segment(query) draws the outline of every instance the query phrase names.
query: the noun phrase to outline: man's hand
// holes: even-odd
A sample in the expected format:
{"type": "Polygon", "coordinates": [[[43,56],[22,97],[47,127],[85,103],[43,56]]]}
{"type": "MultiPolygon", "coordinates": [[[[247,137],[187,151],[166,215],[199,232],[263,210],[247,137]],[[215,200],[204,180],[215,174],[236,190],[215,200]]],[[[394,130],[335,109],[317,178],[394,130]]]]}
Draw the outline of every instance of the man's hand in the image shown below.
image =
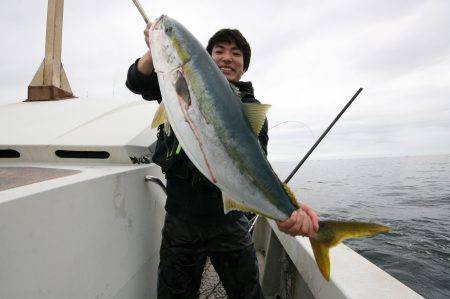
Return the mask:
{"type": "Polygon", "coordinates": [[[154,24],[151,22],[149,22],[146,27],[144,31],[144,38],[146,43],[149,48],[148,50],[141,58],[138,62],[137,67],[140,72],[145,75],[151,75],[154,69],[152,57],[150,46],[149,32],[154,24]]]}
{"type": "Polygon", "coordinates": [[[314,211],[308,206],[304,204],[301,204],[299,209],[293,212],[291,216],[287,220],[283,221],[278,221],[276,222],[279,229],[281,231],[292,236],[296,236],[299,235],[304,236],[313,237],[315,233],[319,227],[318,222],[318,218],[314,211]]]}
{"type": "Polygon", "coordinates": [[[149,22],[146,27],[144,31],[144,38],[146,43],[149,48],[150,48],[150,44],[149,33],[150,29],[153,27],[153,23],[151,22],[149,22]]]}

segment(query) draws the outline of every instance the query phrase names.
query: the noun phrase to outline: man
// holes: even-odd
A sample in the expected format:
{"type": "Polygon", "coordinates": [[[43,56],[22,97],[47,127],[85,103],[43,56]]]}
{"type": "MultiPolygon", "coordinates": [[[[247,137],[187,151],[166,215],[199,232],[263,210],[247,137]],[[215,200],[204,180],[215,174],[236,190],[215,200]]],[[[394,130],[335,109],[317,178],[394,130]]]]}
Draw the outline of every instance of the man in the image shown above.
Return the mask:
{"type": "MultiPolygon", "coordinates": [[[[160,263],[158,273],[158,298],[196,298],[206,258],[209,257],[223,284],[228,296],[232,298],[264,298],[259,282],[259,275],[255,251],[249,232],[250,224],[243,212],[235,211],[224,214],[220,190],[203,176],[189,160],[181,148],[174,134],[165,134],[162,124],[159,128],[157,145],[152,160],[161,167],[166,176],[168,195],[165,208],[167,213],[162,233],[162,242],[160,252],[160,263]]],[[[259,102],[254,98],[252,83],[239,81],[249,66],[251,53],[249,44],[239,31],[234,29],[221,29],[209,41],[207,50],[228,81],[238,88],[243,102],[259,102]]],[[[129,68],[126,85],[132,91],[142,95],[144,99],[162,101],[156,74],[153,69],[152,55],[149,50],[129,68]]],[[[302,208],[294,212],[288,220],[277,223],[280,230],[293,236],[297,235],[312,236],[318,228],[317,215],[308,207],[302,204],[302,208]]],[[[266,120],[258,138],[263,150],[267,153],[268,127],[266,120]]],[[[146,42],[149,47],[150,23],[144,32],[146,42]]]]}

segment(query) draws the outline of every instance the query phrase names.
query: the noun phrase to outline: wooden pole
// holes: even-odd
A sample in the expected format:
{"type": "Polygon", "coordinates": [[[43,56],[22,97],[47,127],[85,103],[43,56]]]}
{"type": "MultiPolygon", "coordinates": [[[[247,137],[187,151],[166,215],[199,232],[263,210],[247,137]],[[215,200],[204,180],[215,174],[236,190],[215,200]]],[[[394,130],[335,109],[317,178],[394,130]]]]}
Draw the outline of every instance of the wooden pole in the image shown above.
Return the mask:
{"type": "Polygon", "coordinates": [[[28,88],[28,101],[47,100],[56,100],[73,97],[72,91],[63,67],[61,62],[62,42],[62,35],[63,13],[64,0],[48,0],[47,24],[46,33],[45,56],[44,60],[40,66],[28,88]]]}

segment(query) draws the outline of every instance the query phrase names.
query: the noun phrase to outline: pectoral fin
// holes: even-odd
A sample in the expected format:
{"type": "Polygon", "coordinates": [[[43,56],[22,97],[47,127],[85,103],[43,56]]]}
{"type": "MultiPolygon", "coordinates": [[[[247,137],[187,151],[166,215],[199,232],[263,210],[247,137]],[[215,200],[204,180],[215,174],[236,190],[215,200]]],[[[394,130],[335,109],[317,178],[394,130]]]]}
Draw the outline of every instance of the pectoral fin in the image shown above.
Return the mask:
{"type": "Polygon", "coordinates": [[[252,130],[255,134],[257,136],[258,136],[263,126],[265,119],[265,118],[267,111],[267,110],[272,106],[268,104],[250,103],[243,103],[243,109],[250,123],[252,130]]]}
{"type": "Polygon", "coordinates": [[[188,85],[186,80],[182,71],[177,71],[177,76],[174,83],[175,90],[179,98],[181,98],[185,103],[188,107],[191,103],[191,98],[188,85]]]}
{"type": "Polygon", "coordinates": [[[330,248],[335,246],[345,239],[352,238],[373,236],[380,233],[389,232],[389,227],[373,223],[355,222],[320,221],[319,224],[319,230],[310,240],[316,261],[320,271],[325,279],[329,282],[330,272],[329,249],[330,248]]]}
{"type": "Polygon", "coordinates": [[[160,125],[166,122],[166,114],[164,105],[161,101],[161,103],[155,113],[151,126],[151,128],[156,128],[160,125]]]}

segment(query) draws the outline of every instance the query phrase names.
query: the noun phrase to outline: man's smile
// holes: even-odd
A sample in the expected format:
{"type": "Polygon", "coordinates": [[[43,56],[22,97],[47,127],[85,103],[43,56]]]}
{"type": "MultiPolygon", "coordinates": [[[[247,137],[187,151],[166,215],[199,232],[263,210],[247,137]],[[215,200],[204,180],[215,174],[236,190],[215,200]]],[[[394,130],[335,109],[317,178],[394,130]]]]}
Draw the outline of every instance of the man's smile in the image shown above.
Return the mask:
{"type": "Polygon", "coordinates": [[[228,66],[220,66],[219,69],[220,67],[221,71],[230,72],[234,71],[234,69],[228,66]]]}

